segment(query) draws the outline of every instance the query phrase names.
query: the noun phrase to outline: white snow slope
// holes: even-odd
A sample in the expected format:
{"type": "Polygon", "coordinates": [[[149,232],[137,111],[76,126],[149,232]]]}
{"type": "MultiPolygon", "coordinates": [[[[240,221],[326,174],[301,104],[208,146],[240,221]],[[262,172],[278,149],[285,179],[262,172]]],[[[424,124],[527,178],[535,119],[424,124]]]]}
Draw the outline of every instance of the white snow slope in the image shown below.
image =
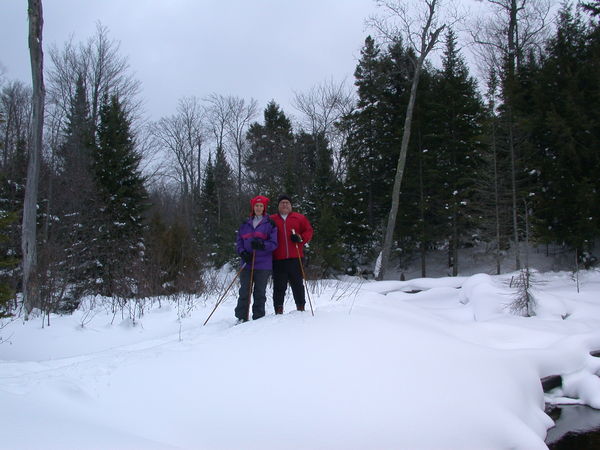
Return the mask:
{"type": "MultiPolygon", "coordinates": [[[[315,314],[292,311],[276,317],[269,306],[266,318],[234,326],[235,293],[230,294],[206,326],[201,326],[218,298],[198,299],[185,318],[178,306],[155,302],[135,324],[96,307],[90,315],[89,305],[70,316],[51,316],[50,325],[42,327],[42,319],[6,322],[0,333],[5,342],[0,345],[0,449],[461,449],[543,449],[546,432],[554,423],[544,412],[544,402],[575,402],[600,408],[599,360],[588,353],[600,349],[600,272],[582,273],[579,294],[569,272],[536,274],[537,315],[531,318],[519,317],[506,311],[512,292],[505,281],[511,276],[493,277],[481,273],[470,277],[373,282],[350,278],[317,282],[310,289],[315,314]],[[539,378],[554,374],[564,375],[564,387],[545,398],[539,378]]],[[[293,300],[287,299],[286,309],[292,309],[293,300]]]]}

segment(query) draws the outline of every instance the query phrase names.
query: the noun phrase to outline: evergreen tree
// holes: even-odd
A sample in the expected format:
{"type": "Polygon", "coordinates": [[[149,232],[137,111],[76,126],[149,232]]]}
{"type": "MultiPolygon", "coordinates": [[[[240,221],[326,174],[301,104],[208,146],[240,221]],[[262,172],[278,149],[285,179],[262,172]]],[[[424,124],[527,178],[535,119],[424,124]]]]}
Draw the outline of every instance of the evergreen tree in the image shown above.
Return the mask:
{"type": "Polygon", "coordinates": [[[284,190],[291,195],[296,194],[296,178],[303,175],[298,173],[296,165],[296,156],[294,152],[294,138],[290,121],[275,102],[271,101],[267,106],[264,112],[264,124],[254,123],[250,126],[246,137],[251,147],[245,160],[245,166],[247,171],[250,190],[257,194],[265,195],[270,198],[275,198],[284,190]]]}
{"type": "Polygon", "coordinates": [[[141,157],[136,150],[129,120],[117,96],[112,96],[109,100],[105,101],[100,110],[100,121],[97,134],[98,144],[93,156],[94,179],[98,195],[96,209],[98,215],[91,246],[96,252],[97,265],[96,269],[98,277],[102,283],[100,290],[103,294],[128,297],[135,294],[137,288],[135,280],[140,270],[140,265],[144,250],[144,212],[147,208],[147,194],[139,167],[141,157]]]}
{"type": "Polygon", "coordinates": [[[412,124],[412,136],[406,160],[406,167],[403,179],[400,200],[401,206],[396,223],[396,238],[398,245],[395,256],[399,257],[401,270],[411,262],[415,252],[419,252],[422,277],[427,276],[427,251],[439,249],[447,244],[447,211],[440,216],[441,207],[447,188],[440,181],[439,171],[443,168],[438,165],[438,151],[431,139],[440,112],[435,109],[440,107],[434,86],[435,72],[426,65],[421,73],[418,89],[418,101],[415,106],[412,124]]]}
{"type": "Polygon", "coordinates": [[[13,281],[14,277],[11,270],[18,264],[18,260],[14,255],[14,250],[11,248],[9,228],[16,222],[17,214],[13,212],[9,213],[3,211],[0,214],[0,318],[8,317],[12,315],[14,305],[10,301],[14,298],[15,294],[13,287],[13,281]]]}
{"type": "Polygon", "coordinates": [[[445,238],[449,245],[449,263],[453,268],[453,276],[458,275],[458,251],[464,238],[468,239],[474,228],[472,198],[477,165],[480,157],[480,148],[479,144],[482,131],[483,113],[483,104],[478,94],[475,80],[469,75],[467,67],[456,46],[456,37],[454,31],[449,31],[447,35],[442,70],[435,79],[432,88],[435,95],[435,106],[430,117],[431,121],[428,139],[431,153],[435,158],[436,173],[434,178],[427,181],[426,186],[443,187],[437,197],[439,210],[436,215],[447,218],[445,225],[445,238]]]}
{"type": "Polygon", "coordinates": [[[401,135],[404,111],[401,105],[406,105],[409,86],[410,63],[400,43],[395,43],[384,53],[371,37],[367,37],[355,73],[355,83],[358,89],[359,98],[356,109],[343,119],[341,126],[348,132],[348,139],[344,151],[344,155],[348,169],[344,185],[343,216],[344,224],[344,239],[350,264],[363,263],[372,257],[374,249],[378,245],[383,222],[389,210],[389,202],[401,135]]]}
{"type": "Polygon", "coordinates": [[[592,0],[588,2],[582,2],[582,7],[585,11],[589,12],[592,17],[596,17],[600,16],[600,0],[592,0]]]}
{"type": "Polygon", "coordinates": [[[594,45],[593,31],[584,24],[582,18],[565,6],[560,12],[557,31],[548,44],[546,54],[537,68],[531,69],[533,94],[523,104],[521,114],[530,131],[532,154],[529,161],[528,172],[540,188],[535,190],[534,219],[535,231],[539,239],[548,242],[566,243],[579,251],[590,250],[594,240],[600,233],[600,183],[597,174],[600,169],[600,157],[597,150],[597,144],[600,139],[600,90],[597,83],[600,78],[600,54],[597,39],[594,45]]]}
{"type": "Polygon", "coordinates": [[[145,242],[145,294],[154,296],[161,295],[171,295],[179,293],[198,293],[201,288],[201,279],[198,275],[201,269],[201,260],[195,240],[184,214],[178,213],[173,214],[169,217],[164,217],[165,212],[156,208],[153,201],[152,207],[154,210],[148,225],[145,242]]]}
{"type": "Polygon", "coordinates": [[[95,263],[96,256],[90,252],[89,237],[93,235],[93,228],[96,217],[95,208],[96,193],[92,170],[92,157],[94,150],[94,131],[82,78],[79,77],[76,86],[76,91],[71,103],[64,132],[64,141],[57,151],[57,157],[55,181],[53,189],[51,214],[58,219],[51,222],[48,245],[54,250],[45,254],[50,258],[45,263],[59,270],[54,276],[63,278],[73,286],[71,301],[76,302],[78,298],[89,290],[90,286],[88,275],[95,263]]]}
{"type": "Polygon", "coordinates": [[[510,198],[508,194],[510,189],[508,178],[504,174],[510,173],[507,166],[508,158],[500,153],[497,134],[498,122],[496,111],[499,81],[493,69],[487,80],[488,89],[486,93],[487,106],[482,141],[482,154],[476,172],[477,177],[473,199],[477,224],[477,239],[486,244],[487,248],[494,252],[497,274],[501,273],[503,254],[507,250],[510,239],[510,198]]]}
{"type": "Polygon", "coordinates": [[[299,206],[302,212],[309,217],[313,226],[315,233],[308,255],[312,258],[311,264],[320,268],[320,273],[328,277],[332,271],[338,271],[341,267],[341,259],[342,248],[339,219],[334,212],[341,210],[341,186],[334,176],[333,167],[332,150],[323,132],[315,136],[305,133],[300,133],[296,138],[297,148],[304,149],[299,153],[306,158],[298,163],[302,177],[299,177],[298,182],[304,184],[304,197],[300,197],[299,201],[295,201],[299,206]],[[300,143],[304,144],[301,148],[300,143]]]}
{"type": "MultiPolygon", "coordinates": [[[[227,160],[222,147],[218,147],[216,151],[214,170],[214,198],[212,198],[212,214],[216,214],[215,228],[211,231],[211,238],[214,246],[213,261],[219,266],[232,259],[235,255],[234,247],[235,235],[239,224],[239,220],[233,199],[235,198],[235,184],[232,170],[227,160]]],[[[210,210],[205,213],[209,214],[210,210]]]]}
{"type": "Polygon", "coordinates": [[[204,177],[200,199],[200,217],[198,221],[199,227],[197,233],[200,237],[200,241],[206,257],[212,260],[212,256],[216,253],[216,244],[214,238],[218,226],[217,215],[215,209],[215,200],[217,197],[217,192],[214,165],[212,159],[212,154],[210,154],[204,172],[204,177]]]}
{"type": "MultiPolygon", "coordinates": [[[[312,192],[314,190],[315,176],[317,168],[317,160],[316,149],[320,144],[316,142],[315,136],[302,130],[295,135],[294,156],[294,163],[295,171],[303,176],[290,176],[286,183],[288,184],[283,191],[293,193],[297,199],[295,202],[309,208],[308,202],[312,192]]],[[[306,210],[307,215],[313,211],[306,210]]],[[[322,135],[317,139],[323,139],[322,135]]]]}
{"type": "Polygon", "coordinates": [[[235,185],[232,171],[221,148],[217,147],[214,163],[212,153],[205,169],[205,175],[201,192],[199,221],[200,227],[198,231],[207,260],[219,267],[235,257],[234,244],[236,231],[242,218],[236,217],[235,205],[231,200],[235,192],[235,185]]]}

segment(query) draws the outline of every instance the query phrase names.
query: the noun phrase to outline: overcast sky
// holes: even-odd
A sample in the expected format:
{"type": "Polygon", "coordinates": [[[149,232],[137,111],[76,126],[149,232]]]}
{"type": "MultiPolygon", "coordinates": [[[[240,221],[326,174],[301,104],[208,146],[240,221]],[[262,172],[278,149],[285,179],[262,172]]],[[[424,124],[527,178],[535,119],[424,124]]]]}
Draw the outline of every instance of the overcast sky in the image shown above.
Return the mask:
{"type": "MultiPolygon", "coordinates": [[[[353,82],[353,74],[365,38],[369,32],[364,21],[377,10],[374,0],[84,0],[44,0],[44,30],[43,41],[47,64],[49,64],[48,50],[52,43],[62,47],[72,34],[76,41],[85,41],[94,34],[97,21],[109,29],[109,38],[121,42],[121,55],[128,56],[134,76],[142,82],[142,95],[147,113],[154,119],[174,113],[178,99],[184,96],[203,97],[211,93],[257,99],[261,112],[269,100],[274,99],[290,116],[295,113],[290,104],[294,91],[305,91],[317,84],[328,80],[353,82]]],[[[27,41],[27,0],[0,0],[0,60],[7,79],[18,79],[30,84],[31,79],[27,41]]]]}
{"type": "MultiPolygon", "coordinates": [[[[290,104],[295,92],[305,92],[315,85],[328,81],[354,83],[353,75],[366,36],[374,31],[367,28],[365,20],[379,12],[375,0],[43,0],[44,18],[43,41],[46,65],[50,64],[48,50],[53,44],[61,48],[72,37],[75,42],[85,42],[95,34],[98,22],[108,29],[109,39],[120,43],[120,54],[127,57],[133,74],[142,84],[141,96],[146,112],[152,120],[174,113],[179,99],[185,96],[204,97],[212,93],[257,99],[260,112],[272,98],[281,105],[288,117],[297,114],[290,104]]],[[[28,40],[27,0],[0,0],[0,66],[6,79],[31,83],[28,40]]],[[[449,0],[468,8],[472,12],[486,3],[480,0],[449,0]]]]}

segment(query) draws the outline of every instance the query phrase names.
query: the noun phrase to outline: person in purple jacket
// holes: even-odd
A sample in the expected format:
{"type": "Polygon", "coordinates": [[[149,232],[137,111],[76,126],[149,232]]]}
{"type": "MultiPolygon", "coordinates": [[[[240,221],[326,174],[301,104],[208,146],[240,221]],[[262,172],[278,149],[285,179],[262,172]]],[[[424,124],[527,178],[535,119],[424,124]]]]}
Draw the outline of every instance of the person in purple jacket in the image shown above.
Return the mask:
{"type": "Polygon", "coordinates": [[[262,196],[257,196],[251,199],[251,217],[241,225],[237,235],[236,244],[236,249],[244,265],[240,277],[241,285],[237,305],[234,312],[239,322],[244,322],[249,319],[250,289],[250,279],[252,275],[254,302],[252,306],[252,319],[257,320],[265,315],[266,291],[268,280],[272,272],[273,251],[277,248],[277,229],[274,223],[267,213],[269,198],[262,196]]]}

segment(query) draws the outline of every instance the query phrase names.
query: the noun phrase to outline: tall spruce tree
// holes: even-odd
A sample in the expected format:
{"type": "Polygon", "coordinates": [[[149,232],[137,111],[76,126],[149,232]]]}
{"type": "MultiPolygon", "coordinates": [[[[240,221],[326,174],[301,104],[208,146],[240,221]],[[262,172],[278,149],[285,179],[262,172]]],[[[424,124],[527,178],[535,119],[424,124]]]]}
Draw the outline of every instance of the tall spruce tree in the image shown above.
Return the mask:
{"type": "Polygon", "coordinates": [[[98,214],[92,246],[96,252],[97,274],[101,281],[100,292],[107,295],[128,296],[135,295],[137,288],[136,277],[139,273],[144,247],[143,237],[145,224],[144,213],[148,205],[148,197],[144,184],[144,179],[139,168],[141,157],[136,150],[129,119],[117,95],[115,95],[104,102],[100,110],[100,121],[97,134],[98,144],[93,156],[94,179],[98,193],[98,203],[95,209],[98,214]]]}
{"type": "Polygon", "coordinates": [[[235,185],[232,170],[221,147],[217,147],[213,163],[213,157],[211,153],[205,169],[205,174],[201,192],[199,227],[198,233],[207,261],[218,267],[235,257],[234,244],[236,231],[242,218],[236,216],[236,204],[231,201],[235,193],[235,185]]]}
{"type": "Polygon", "coordinates": [[[250,149],[246,157],[245,162],[250,190],[255,193],[265,195],[270,198],[274,198],[284,190],[290,195],[295,194],[296,177],[302,176],[297,171],[294,149],[294,137],[291,122],[275,102],[271,101],[267,106],[264,112],[264,124],[254,123],[250,126],[247,135],[247,139],[250,145],[250,149]]]}
{"type": "Polygon", "coordinates": [[[457,48],[455,33],[451,29],[446,35],[446,46],[442,62],[443,68],[435,79],[432,87],[435,94],[435,106],[432,112],[429,142],[432,153],[436,158],[437,178],[428,181],[428,185],[442,186],[439,216],[446,218],[445,234],[449,249],[449,261],[454,276],[458,275],[458,252],[464,239],[468,239],[473,230],[474,225],[471,201],[480,153],[479,143],[481,138],[484,110],[482,102],[478,94],[475,80],[469,75],[467,67],[457,48]]]}
{"type": "Polygon", "coordinates": [[[523,102],[520,113],[530,130],[532,154],[529,160],[528,172],[534,178],[539,188],[535,190],[534,217],[536,235],[544,242],[565,243],[580,251],[591,250],[594,240],[600,233],[600,182],[597,174],[600,169],[600,157],[597,150],[597,144],[600,140],[600,89],[597,84],[600,77],[600,39],[594,37],[594,30],[585,24],[581,16],[573,14],[567,5],[559,13],[558,27],[554,36],[549,42],[544,57],[538,67],[532,66],[529,87],[533,93],[523,102]]]}
{"type": "Polygon", "coordinates": [[[217,244],[214,239],[215,233],[217,232],[218,224],[217,215],[215,205],[215,200],[217,197],[217,191],[215,173],[215,168],[213,162],[213,157],[211,153],[206,164],[200,198],[200,216],[198,221],[199,227],[196,233],[198,236],[206,258],[212,261],[212,256],[217,253],[217,244]]]}
{"type": "Polygon", "coordinates": [[[503,256],[508,247],[511,232],[510,213],[510,191],[509,178],[502,175],[510,172],[507,166],[508,158],[502,156],[499,149],[497,132],[498,126],[498,118],[496,113],[499,81],[494,70],[491,70],[487,80],[487,87],[486,96],[487,104],[484,125],[484,135],[482,139],[482,154],[476,171],[477,175],[473,200],[476,215],[478,239],[494,254],[497,275],[501,273],[503,256]]]}
{"type": "Polygon", "coordinates": [[[217,266],[219,266],[232,259],[235,255],[233,242],[235,238],[235,233],[239,224],[239,217],[236,217],[237,211],[235,203],[231,200],[235,198],[235,181],[233,176],[233,172],[224,152],[222,147],[218,147],[216,151],[214,169],[214,198],[210,199],[213,209],[212,213],[216,215],[216,226],[211,237],[214,241],[214,252],[213,259],[217,266]]]}
{"type": "Polygon", "coordinates": [[[409,63],[404,56],[401,44],[397,43],[386,51],[382,51],[369,35],[365,41],[355,73],[355,84],[358,90],[358,100],[356,109],[344,118],[341,125],[348,133],[348,139],[343,153],[347,166],[347,174],[344,182],[343,233],[348,264],[364,263],[370,260],[376,247],[380,241],[383,220],[388,210],[391,189],[401,136],[399,134],[403,115],[401,105],[406,104],[407,84],[407,69],[404,63],[409,63]]]}
{"type": "Polygon", "coordinates": [[[17,214],[14,212],[8,212],[2,211],[0,214],[0,318],[8,317],[12,315],[14,310],[15,305],[11,301],[15,296],[15,291],[13,287],[14,282],[12,281],[14,277],[12,271],[18,263],[18,259],[14,255],[14,249],[11,248],[10,229],[13,223],[17,221],[17,214]]]}
{"type": "Polygon", "coordinates": [[[315,230],[315,235],[310,247],[311,264],[320,268],[320,272],[325,276],[329,276],[332,272],[340,269],[342,261],[341,255],[342,249],[340,234],[340,222],[334,211],[341,211],[341,186],[334,176],[333,167],[332,150],[323,133],[315,135],[303,134],[303,139],[297,136],[297,141],[307,143],[309,148],[302,153],[309,154],[312,148],[312,162],[306,161],[301,172],[303,176],[298,178],[298,184],[303,182],[306,186],[306,196],[299,202],[303,213],[309,217],[315,230]]]}
{"type": "Polygon", "coordinates": [[[427,259],[429,251],[438,249],[447,243],[447,224],[445,218],[447,214],[440,216],[441,206],[447,188],[439,182],[441,166],[438,166],[438,152],[431,139],[435,134],[435,121],[439,116],[437,94],[434,84],[436,73],[426,65],[421,74],[418,90],[419,101],[415,105],[414,114],[412,123],[413,133],[406,160],[406,168],[402,183],[403,185],[400,195],[400,207],[396,228],[396,239],[399,245],[395,254],[399,259],[401,270],[405,269],[417,251],[420,258],[421,276],[427,276],[427,259]]]}
{"type": "MultiPolygon", "coordinates": [[[[95,263],[95,256],[90,250],[88,239],[92,236],[96,214],[94,208],[97,194],[92,171],[92,158],[94,151],[94,128],[91,118],[82,77],[78,77],[76,91],[71,103],[64,132],[64,143],[57,149],[56,179],[53,197],[52,214],[58,217],[58,221],[51,224],[49,242],[54,242],[53,249],[63,251],[64,261],[57,265],[63,269],[59,276],[66,278],[73,288],[71,292],[75,300],[86,293],[91,288],[88,276],[95,263]]],[[[62,259],[57,255],[53,255],[54,259],[62,259]]],[[[47,260],[47,264],[51,265],[53,261],[47,260]]]]}

